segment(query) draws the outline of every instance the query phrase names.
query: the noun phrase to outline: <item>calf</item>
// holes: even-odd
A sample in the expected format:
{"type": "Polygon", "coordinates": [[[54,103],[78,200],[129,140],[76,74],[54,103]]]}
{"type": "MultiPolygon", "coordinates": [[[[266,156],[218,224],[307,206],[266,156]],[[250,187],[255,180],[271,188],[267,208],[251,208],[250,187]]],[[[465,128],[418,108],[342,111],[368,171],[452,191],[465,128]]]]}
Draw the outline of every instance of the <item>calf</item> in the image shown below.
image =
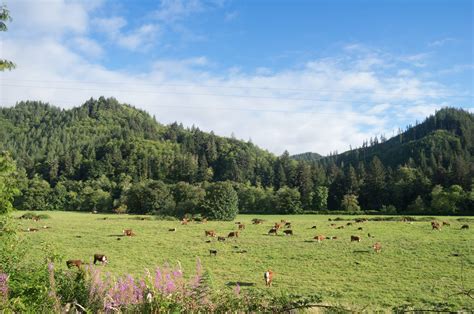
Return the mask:
{"type": "Polygon", "coordinates": [[[431,221],[432,230],[436,230],[440,231],[441,230],[441,226],[438,222],[434,221],[432,223],[431,221]]]}
{"type": "Polygon", "coordinates": [[[206,238],[208,236],[212,237],[216,237],[217,235],[215,231],[213,230],[206,230],[205,233],[206,238]]]}
{"type": "Polygon", "coordinates": [[[83,261],[79,260],[67,260],[66,263],[67,267],[70,268],[74,267],[74,266],[78,268],[79,269],[80,269],[83,263],[83,261]]]}
{"type": "Polygon", "coordinates": [[[238,227],[239,230],[244,230],[245,229],[245,225],[243,224],[239,224],[238,227]]]}
{"type": "Polygon", "coordinates": [[[380,242],[376,242],[372,247],[376,253],[380,253],[382,248],[381,244],[380,242]]]}
{"type": "Polygon", "coordinates": [[[237,231],[233,231],[232,233],[231,231],[228,235],[228,238],[237,237],[238,237],[239,232],[237,231]]]}
{"type": "Polygon", "coordinates": [[[103,265],[108,263],[108,261],[106,256],[102,254],[94,254],[94,260],[93,262],[95,266],[96,262],[101,262],[102,264],[103,265]]]}
{"type": "Polygon", "coordinates": [[[219,236],[218,239],[218,241],[223,242],[227,239],[224,237],[219,236]]]}
{"type": "Polygon", "coordinates": [[[124,235],[127,236],[132,237],[130,236],[135,236],[135,235],[132,230],[133,229],[124,229],[123,232],[124,235]]]}
{"type": "Polygon", "coordinates": [[[267,286],[271,286],[273,277],[273,272],[271,270],[267,270],[264,274],[265,285],[267,286]]]}
{"type": "Polygon", "coordinates": [[[209,250],[210,254],[210,256],[214,255],[215,257],[217,254],[217,250],[211,250],[213,249],[209,250]]]}
{"type": "Polygon", "coordinates": [[[277,233],[278,229],[274,228],[273,228],[271,229],[270,229],[268,233],[269,235],[272,234],[277,235],[277,233]]]}
{"type": "Polygon", "coordinates": [[[358,242],[362,241],[361,240],[361,237],[359,236],[357,236],[351,235],[351,242],[357,241],[358,242]]]}
{"type": "Polygon", "coordinates": [[[285,230],[283,231],[285,235],[293,235],[293,230],[285,230]]]}
{"type": "Polygon", "coordinates": [[[465,224],[463,226],[462,224],[461,230],[464,229],[466,230],[469,229],[469,225],[465,224]]]}
{"type": "Polygon", "coordinates": [[[317,235],[319,236],[315,236],[314,239],[317,240],[318,244],[319,243],[326,239],[327,238],[323,235],[317,235]]]}

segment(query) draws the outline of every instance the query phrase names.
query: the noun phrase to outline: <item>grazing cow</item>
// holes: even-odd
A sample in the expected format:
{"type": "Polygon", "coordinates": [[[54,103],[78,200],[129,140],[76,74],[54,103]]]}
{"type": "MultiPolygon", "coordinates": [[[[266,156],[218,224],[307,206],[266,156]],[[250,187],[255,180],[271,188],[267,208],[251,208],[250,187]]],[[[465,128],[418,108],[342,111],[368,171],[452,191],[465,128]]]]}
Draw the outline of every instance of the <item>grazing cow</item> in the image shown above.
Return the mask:
{"type": "Polygon", "coordinates": [[[291,222],[286,222],[285,225],[286,228],[291,228],[291,222]]]}
{"type": "Polygon", "coordinates": [[[353,224],[350,222],[349,222],[345,225],[350,226],[353,224]]]}
{"type": "Polygon", "coordinates": [[[187,225],[189,221],[188,220],[187,218],[183,218],[181,221],[181,225],[187,225]]]}
{"type": "Polygon", "coordinates": [[[312,229],[316,229],[318,227],[315,225],[310,228],[312,229]]]}
{"type": "Polygon", "coordinates": [[[240,222],[235,222],[236,225],[240,225],[242,223],[240,222]]]}
{"type": "Polygon", "coordinates": [[[278,229],[282,228],[282,225],[284,224],[280,223],[275,223],[274,228],[278,230],[278,229]]]}
{"type": "Polygon", "coordinates": [[[283,231],[285,235],[293,235],[293,230],[285,230],[283,231]]]}
{"type": "Polygon", "coordinates": [[[52,227],[44,225],[43,228],[44,229],[49,229],[52,227]]]}
{"type": "Polygon", "coordinates": [[[254,218],[253,220],[252,218],[252,223],[255,224],[262,224],[264,222],[263,219],[254,218]]]}
{"type": "Polygon", "coordinates": [[[27,231],[30,232],[36,232],[40,230],[36,228],[35,228],[28,228],[27,231]]]}
{"type": "Polygon", "coordinates": [[[167,230],[171,232],[176,232],[177,229],[175,228],[171,228],[167,230]]]}
{"type": "Polygon", "coordinates": [[[327,239],[334,240],[338,239],[337,238],[337,236],[329,236],[331,237],[327,237],[327,239]]]}
{"type": "Polygon", "coordinates": [[[245,225],[243,224],[239,224],[238,227],[239,230],[244,230],[245,229],[245,225]]]}
{"type": "Polygon", "coordinates": [[[466,230],[469,229],[469,225],[468,224],[464,224],[463,226],[462,224],[461,230],[464,229],[466,230]]]}
{"type": "Polygon", "coordinates": [[[355,222],[360,223],[367,221],[367,219],[365,218],[357,218],[356,217],[355,222]]]}
{"type": "Polygon", "coordinates": [[[359,236],[357,236],[351,235],[351,242],[357,241],[358,242],[362,241],[361,240],[361,237],[359,236]]]}
{"type": "Polygon", "coordinates": [[[327,238],[323,235],[317,235],[319,236],[315,236],[314,239],[318,241],[316,242],[320,242],[319,243],[327,238]]]}
{"type": "Polygon", "coordinates": [[[102,264],[103,265],[108,263],[108,260],[106,256],[102,254],[94,254],[94,260],[93,262],[95,266],[96,262],[101,262],[102,264]]]}
{"type": "Polygon", "coordinates": [[[271,229],[270,229],[268,233],[269,235],[272,234],[277,235],[277,233],[278,229],[274,228],[273,228],[271,229]]]}
{"type": "Polygon", "coordinates": [[[208,236],[212,237],[216,237],[217,235],[215,231],[213,230],[206,230],[205,233],[206,238],[208,236]]]}
{"type": "Polygon", "coordinates": [[[450,226],[450,223],[445,221],[443,221],[442,224],[442,226],[450,226]]]}
{"type": "Polygon", "coordinates": [[[228,238],[237,237],[238,237],[239,232],[237,231],[233,231],[232,233],[231,231],[228,235],[228,238]]]}
{"type": "Polygon", "coordinates": [[[337,229],[344,229],[344,226],[343,225],[336,228],[337,229]]]}
{"type": "Polygon", "coordinates": [[[74,267],[74,266],[78,268],[79,270],[83,263],[83,261],[79,260],[67,260],[66,263],[67,267],[70,268],[74,267]]]}
{"type": "Polygon", "coordinates": [[[214,255],[215,257],[217,254],[217,250],[211,250],[213,249],[209,250],[210,254],[210,256],[214,255]]]}
{"type": "Polygon", "coordinates": [[[359,227],[358,230],[363,230],[363,228],[361,227],[359,227]]]}
{"type": "Polygon", "coordinates": [[[376,242],[372,247],[376,253],[380,253],[382,248],[381,244],[380,242],[376,242]]]}
{"type": "Polygon", "coordinates": [[[434,221],[432,223],[431,221],[432,230],[436,230],[440,231],[441,230],[441,226],[438,222],[434,221]]]}
{"type": "Polygon", "coordinates": [[[135,236],[135,235],[132,230],[133,229],[124,229],[123,232],[124,235],[129,237],[134,236],[135,236]]]}
{"type": "Polygon", "coordinates": [[[331,227],[335,227],[337,225],[335,223],[331,223],[330,225],[331,227]]]}
{"type": "Polygon", "coordinates": [[[271,286],[273,277],[273,272],[270,270],[269,270],[264,273],[264,275],[265,285],[267,286],[271,286]]]}
{"type": "Polygon", "coordinates": [[[218,241],[223,242],[227,239],[224,237],[219,236],[218,239],[218,241]]]}

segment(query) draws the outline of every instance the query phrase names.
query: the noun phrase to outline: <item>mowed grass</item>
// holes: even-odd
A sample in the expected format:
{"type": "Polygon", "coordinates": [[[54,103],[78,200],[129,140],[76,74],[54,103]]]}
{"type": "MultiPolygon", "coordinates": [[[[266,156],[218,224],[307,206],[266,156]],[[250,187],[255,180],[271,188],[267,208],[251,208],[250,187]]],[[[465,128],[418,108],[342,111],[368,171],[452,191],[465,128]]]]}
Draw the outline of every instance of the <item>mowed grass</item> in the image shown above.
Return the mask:
{"type": "MultiPolygon", "coordinates": [[[[465,289],[474,289],[474,225],[468,230],[460,230],[462,223],[451,217],[437,217],[439,221],[451,222],[451,227],[443,227],[441,231],[433,231],[429,221],[408,223],[400,222],[373,222],[355,223],[342,229],[336,229],[329,224],[346,225],[347,221],[331,222],[336,216],[305,215],[279,216],[239,215],[236,220],[244,223],[246,227],[237,239],[227,239],[223,244],[214,238],[205,238],[204,230],[215,230],[221,237],[238,228],[235,222],[210,222],[202,224],[192,222],[184,226],[176,221],[138,220],[138,216],[59,212],[46,212],[52,218],[36,222],[29,220],[20,220],[23,228],[48,226],[52,228],[23,234],[36,250],[31,251],[32,256],[42,256],[41,246],[45,242],[52,243],[55,250],[67,259],[80,259],[91,262],[94,253],[106,254],[110,262],[104,269],[118,276],[130,273],[137,276],[143,276],[146,269],[153,269],[166,263],[172,266],[180,263],[188,277],[195,273],[197,258],[201,260],[204,269],[211,273],[214,287],[220,289],[232,289],[235,282],[240,282],[245,290],[245,284],[268,290],[276,295],[281,291],[304,295],[319,294],[324,303],[342,305],[357,310],[364,308],[373,309],[385,309],[408,304],[417,308],[430,308],[442,306],[451,310],[474,309],[474,299],[460,293],[463,283],[465,289]],[[284,218],[291,222],[294,236],[272,235],[267,234],[272,225],[284,218]],[[274,273],[273,287],[267,289],[264,284],[263,273],[270,268],[274,273]],[[318,244],[312,237],[320,234],[327,236],[337,236],[338,240],[326,240],[318,244]],[[377,254],[370,247],[379,240],[383,247],[381,253],[377,254]],[[122,237],[122,229],[133,229],[136,237],[122,237]],[[251,225],[251,218],[261,218],[266,221],[261,225],[251,225]],[[359,235],[363,240],[359,243],[350,241],[350,235],[359,235]],[[217,256],[210,256],[209,249],[217,249],[217,256]],[[169,228],[177,228],[177,232],[169,232],[169,228]],[[368,239],[368,232],[374,237],[368,239]],[[311,229],[315,224],[318,229],[311,229]]],[[[341,217],[351,219],[355,216],[341,217]]]]}

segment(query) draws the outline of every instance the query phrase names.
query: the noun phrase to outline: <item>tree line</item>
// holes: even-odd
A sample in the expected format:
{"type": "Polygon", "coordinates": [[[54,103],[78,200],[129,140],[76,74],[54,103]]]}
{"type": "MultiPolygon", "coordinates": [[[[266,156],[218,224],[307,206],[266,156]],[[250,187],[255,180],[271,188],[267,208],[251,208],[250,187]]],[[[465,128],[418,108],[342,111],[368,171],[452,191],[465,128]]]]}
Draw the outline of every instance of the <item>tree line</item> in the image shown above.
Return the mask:
{"type": "Polygon", "coordinates": [[[87,211],[95,210],[107,212],[155,213],[167,215],[201,214],[220,219],[227,219],[238,212],[251,213],[292,213],[334,211],[358,212],[364,210],[392,213],[418,213],[451,214],[473,213],[473,114],[459,109],[445,108],[416,126],[412,126],[391,139],[366,143],[360,148],[322,158],[297,160],[286,152],[277,157],[251,143],[204,132],[195,127],[187,128],[177,123],[162,125],[144,111],[119,103],[113,98],[102,98],[88,100],[84,105],[68,110],[61,109],[41,102],[20,102],[14,108],[0,108],[0,150],[10,151],[18,166],[17,186],[22,193],[14,198],[14,205],[20,209],[82,210],[87,211]],[[229,215],[224,212],[218,209],[227,208],[229,215]]]}

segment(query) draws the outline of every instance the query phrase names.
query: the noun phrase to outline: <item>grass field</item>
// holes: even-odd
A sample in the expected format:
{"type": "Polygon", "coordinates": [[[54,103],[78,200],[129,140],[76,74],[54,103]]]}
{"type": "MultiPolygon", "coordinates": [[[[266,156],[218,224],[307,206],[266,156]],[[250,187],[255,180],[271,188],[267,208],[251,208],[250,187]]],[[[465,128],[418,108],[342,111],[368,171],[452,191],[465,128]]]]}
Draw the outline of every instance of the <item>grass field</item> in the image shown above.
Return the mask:
{"type": "MultiPolygon", "coordinates": [[[[347,221],[329,222],[328,217],[333,219],[337,216],[302,215],[294,216],[277,216],[239,215],[236,220],[247,225],[238,239],[228,239],[222,243],[213,238],[211,243],[206,243],[204,230],[214,230],[223,237],[237,228],[234,222],[209,222],[205,224],[192,223],[184,226],[175,221],[139,220],[137,216],[60,212],[46,212],[52,218],[36,222],[29,220],[21,220],[22,228],[48,226],[52,228],[23,234],[37,249],[45,242],[53,243],[55,250],[67,259],[80,259],[91,261],[94,252],[106,254],[111,262],[104,268],[116,275],[131,273],[138,276],[143,276],[145,268],[152,269],[165,263],[176,265],[179,261],[187,275],[194,274],[197,257],[201,259],[204,269],[210,271],[215,287],[227,289],[236,282],[245,283],[277,293],[283,291],[301,294],[319,294],[325,303],[342,305],[356,310],[392,308],[396,306],[409,305],[418,308],[447,308],[453,310],[474,309],[474,299],[460,293],[463,282],[466,289],[474,289],[474,220],[470,220],[471,230],[459,230],[463,223],[452,217],[439,217],[438,220],[448,221],[452,225],[439,231],[433,231],[429,221],[408,223],[368,221],[347,226],[343,229],[336,229],[329,224],[346,225],[347,221]],[[271,226],[281,219],[291,220],[294,236],[266,235],[271,226]],[[272,288],[264,288],[263,271],[270,269],[275,273],[272,288]],[[319,234],[330,236],[338,236],[338,240],[328,240],[318,243],[312,238],[319,234]],[[136,233],[136,237],[121,237],[122,230],[130,228],[136,233]],[[381,253],[377,254],[370,247],[379,240],[383,247],[381,253]],[[265,220],[264,225],[251,225],[251,218],[261,218],[265,220]],[[362,242],[350,242],[350,235],[362,236],[362,242]],[[218,250],[217,256],[209,256],[209,248],[218,250]],[[177,228],[177,232],[169,232],[168,228],[177,228]],[[368,238],[367,233],[373,234],[374,238],[368,238]],[[247,253],[237,253],[243,250],[247,253]]],[[[41,256],[40,249],[30,252],[35,256],[41,256]]],[[[352,216],[341,217],[349,219],[356,218],[352,216]]]]}

